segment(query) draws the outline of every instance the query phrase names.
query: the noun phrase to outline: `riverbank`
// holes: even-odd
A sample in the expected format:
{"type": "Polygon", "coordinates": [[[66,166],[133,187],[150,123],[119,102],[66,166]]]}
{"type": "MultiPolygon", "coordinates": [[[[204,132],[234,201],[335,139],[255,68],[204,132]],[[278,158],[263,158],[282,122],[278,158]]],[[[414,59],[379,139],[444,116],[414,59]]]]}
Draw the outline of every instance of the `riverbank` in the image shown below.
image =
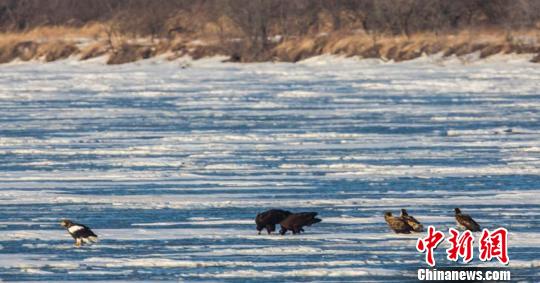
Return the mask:
{"type": "Polygon", "coordinates": [[[168,38],[131,37],[126,35],[112,34],[105,24],[91,24],[79,28],[55,26],[37,28],[26,32],[16,33],[5,33],[0,36],[0,63],[37,60],[47,62],[73,57],[79,60],[87,60],[105,55],[107,64],[122,64],[164,55],[169,61],[186,56],[195,59],[217,56],[227,56],[231,62],[295,62],[316,56],[328,54],[348,57],[375,58],[387,61],[401,62],[418,58],[424,55],[440,54],[444,57],[462,57],[477,53],[480,59],[499,54],[531,54],[531,62],[540,63],[540,43],[538,32],[534,30],[506,31],[482,29],[443,34],[427,33],[419,33],[408,36],[371,35],[363,31],[323,33],[301,37],[282,38],[278,35],[269,40],[269,45],[263,50],[255,50],[244,46],[242,39],[224,39],[213,35],[196,37],[186,34],[168,38]]]}

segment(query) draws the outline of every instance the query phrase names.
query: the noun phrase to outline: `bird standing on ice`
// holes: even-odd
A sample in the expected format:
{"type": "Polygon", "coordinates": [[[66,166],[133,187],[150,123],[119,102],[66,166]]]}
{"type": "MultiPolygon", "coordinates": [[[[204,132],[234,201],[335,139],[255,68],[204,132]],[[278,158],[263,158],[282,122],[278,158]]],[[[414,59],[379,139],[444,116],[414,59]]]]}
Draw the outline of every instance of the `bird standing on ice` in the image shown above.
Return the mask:
{"type": "Polygon", "coordinates": [[[291,212],[284,210],[276,209],[272,209],[258,214],[255,220],[257,227],[258,234],[260,235],[262,230],[266,228],[269,235],[275,230],[275,225],[286,219],[289,215],[293,214],[291,212]]]}
{"type": "Polygon", "coordinates": [[[410,226],[406,221],[399,217],[394,217],[391,212],[388,211],[384,213],[385,220],[390,228],[396,233],[400,233],[407,234],[412,233],[410,232],[415,230],[410,226]]]}
{"type": "Polygon", "coordinates": [[[409,215],[405,209],[401,209],[401,213],[400,218],[404,220],[407,224],[413,228],[413,231],[418,232],[423,232],[424,229],[422,224],[412,216],[409,215]]]}
{"type": "Polygon", "coordinates": [[[283,235],[289,230],[294,234],[299,234],[304,231],[303,228],[305,226],[310,226],[317,223],[321,222],[322,220],[316,217],[318,213],[316,212],[302,212],[300,213],[295,213],[290,215],[284,220],[280,223],[281,227],[280,234],[283,235]]]}
{"type": "Polygon", "coordinates": [[[462,214],[460,209],[459,208],[455,208],[455,216],[457,224],[461,227],[471,231],[473,232],[477,232],[481,231],[480,226],[477,222],[473,220],[471,216],[464,214],[462,214]]]}
{"type": "Polygon", "coordinates": [[[69,220],[62,220],[60,224],[67,229],[69,233],[75,240],[75,246],[79,247],[85,243],[94,243],[98,241],[97,236],[91,229],[84,225],[75,223],[69,220]]]}

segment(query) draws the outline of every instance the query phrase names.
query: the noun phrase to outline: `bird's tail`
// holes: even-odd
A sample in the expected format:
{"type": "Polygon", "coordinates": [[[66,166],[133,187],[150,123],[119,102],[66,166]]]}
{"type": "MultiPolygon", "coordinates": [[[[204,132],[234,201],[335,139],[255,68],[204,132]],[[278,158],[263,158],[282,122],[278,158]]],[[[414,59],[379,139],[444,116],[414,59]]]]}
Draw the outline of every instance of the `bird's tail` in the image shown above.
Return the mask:
{"type": "Polygon", "coordinates": [[[97,243],[98,241],[98,240],[97,236],[91,236],[85,239],[89,242],[97,243]]]}
{"type": "Polygon", "coordinates": [[[423,232],[424,230],[424,228],[422,224],[418,223],[412,223],[412,225],[411,225],[414,231],[417,232],[423,232]]]}

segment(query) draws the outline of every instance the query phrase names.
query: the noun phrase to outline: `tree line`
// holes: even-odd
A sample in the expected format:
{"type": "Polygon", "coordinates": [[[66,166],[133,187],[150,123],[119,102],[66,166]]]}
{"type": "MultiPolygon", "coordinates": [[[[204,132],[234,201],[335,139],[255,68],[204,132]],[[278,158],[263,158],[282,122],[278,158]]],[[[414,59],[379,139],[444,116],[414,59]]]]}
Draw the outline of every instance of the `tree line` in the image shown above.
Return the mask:
{"type": "Polygon", "coordinates": [[[278,35],[282,38],[337,31],[357,32],[361,31],[369,34],[410,35],[419,32],[446,33],[465,29],[482,27],[509,30],[525,28],[540,28],[540,0],[344,0],[159,0],[0,0],[0,32],[24,31],[41,26],[54,25],[81,26],[93,22],[100,22],[114,24],[119,32],[139,36],[150,36],[159,38],[170,37],[177,33],[197,32],[197,29],[209,23],[220,23],[220,19],[226,18],[233,29],[217,24],[224,36],[244,37],[254,46],[264,49],[269,43],[270,37],[278,35]],[[235,30],[235,34],[226,34],[231,30],[235,30]]]}

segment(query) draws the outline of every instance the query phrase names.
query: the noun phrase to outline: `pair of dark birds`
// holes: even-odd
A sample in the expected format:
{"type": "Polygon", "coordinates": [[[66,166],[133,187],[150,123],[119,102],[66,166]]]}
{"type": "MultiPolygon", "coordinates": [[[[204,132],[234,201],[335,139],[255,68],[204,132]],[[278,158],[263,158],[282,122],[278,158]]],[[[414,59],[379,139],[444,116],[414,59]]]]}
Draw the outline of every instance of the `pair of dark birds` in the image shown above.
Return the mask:
{"type": "Polygon", "coordinates": [[[387,211],[384,215],[385,220],[391,229],[396,233],[404,233],[408,234],[412,232],[410,231],[417,232],[422,232],[424,229],[422,224],[417,220],[413,217],[409,215],[405,209],[401,209],[401,216],[397,217],[392,216],[392,213],[387,211]]]}
{"type": "MultiPolygon", "coordinates": [[[[417,220],[413,217],[409,215],[405,209],[401,209],[401,213],[400,217],[394,217],[391,212],[385,212],[385,219],[391,229],[396,233],[403,233],[408,234],[412,232],[422,232],[424,229],[422,224],[417,220]]],[[[473,220],[471,216],[464,214],[462,214],[460,208],[454,208],[457,225],[461,227],[472,232],[476,232],[480,231],[480,227],[478,223],[473,220]]]]}
{"type": "Polygon", "coordinates": [[[258,234],[261,234],[261,231],[266,228],[268,235],[275,231],[277,223],[281,226],[280,234],[283,235],[288,231],[292,231],[293,234],[299,234],[304,231],[303,227],[307,226],[311,226],[313,224],[321,222],[323,220],[316,218],[317,214],[316,212],[309,212],[293,213],[289,211],[277,209],[272,209],[267,211],[260,213],[256,216],[255,220],[257,228],[258,234]]]}

